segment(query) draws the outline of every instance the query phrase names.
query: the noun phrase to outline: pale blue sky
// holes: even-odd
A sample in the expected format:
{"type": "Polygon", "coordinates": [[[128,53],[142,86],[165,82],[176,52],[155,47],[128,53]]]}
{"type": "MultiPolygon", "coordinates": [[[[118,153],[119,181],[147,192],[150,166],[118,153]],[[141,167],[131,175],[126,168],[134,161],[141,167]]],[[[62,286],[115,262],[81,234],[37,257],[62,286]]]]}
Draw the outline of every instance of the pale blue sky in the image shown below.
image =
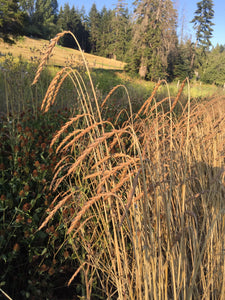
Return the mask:
{"type": "MultiPolygon", "coordinates": [[[[189,23],[193,19],[195,10],[197,9],[197,2],[201,0],[174,0],[175,6],[180,13],[179,16],[179,24],[181,24],[182,14],[185,18],[184,25],[184,32],[188,37],[192,36],[192,40],[195,41],[195,36],[192,28],[192,24],[189,23]]],[[[225,45],[225,0],[213,0],[215,13],[213,22],[215,23],[213,35],[212,41],[213,46],[217,44],[217,43],[225,45]]],[[[64,5],[65,3],[69,3],[70,6],[74,6],[80,10],[83,5],[87,14],[89,12],[94,2],[100,11],[104,5],[109,9],[109,8],[113,9],[118,1],[116,0],[58,0],[59,7],[64,5]]],[[[132,4],[133,0],[124,0],[128,5],[129,9],[132,9],[132,4]]],[[[180,25],[177,32],[179,32],[180,25]]]]}

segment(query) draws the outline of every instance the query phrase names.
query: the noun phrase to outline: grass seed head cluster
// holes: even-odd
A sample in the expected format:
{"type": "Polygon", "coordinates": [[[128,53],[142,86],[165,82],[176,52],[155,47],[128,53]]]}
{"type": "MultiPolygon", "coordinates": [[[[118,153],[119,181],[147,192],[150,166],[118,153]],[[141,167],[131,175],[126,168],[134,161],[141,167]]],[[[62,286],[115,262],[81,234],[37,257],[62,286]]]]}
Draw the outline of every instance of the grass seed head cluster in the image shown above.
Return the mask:
{"type": "MultiPolygon", "coordinates": [[[[92,88],[92,94],[88,93],[84,81],[78,72],[69,68],[64,68],[58,72],[49,87],[42,105],[43,111],[48,111],[57,98],[57,94],[66,76],[71,79],[77,92],[79,102],[83,112],[71,118],[61,128],[52,140],[52,145],[57,145],[56,152],[62,156],[56,167],[51,186],[52,190],[59,192],[53,203],[53,207],[40,228],[46,225],[58,211],[62,213],[72,204],[75,209],[74,216],[63,220],[67,229],[67,239],[80,263],[80,267],[75,272],[69,283],[76,277],[79,272],[83,273],[87,299],[91,299],[94,278],[98,278],[101,287],[108,299],[225,299],[225,257],[224,174],[225,127],[223,98],[214,98],[209,101],[198,103],[191,101],[190,95],[185,103],[180,101],[181,92],[188,87],[188,79],[183,82],[176,98],[168,97],[160,101],[156,100],[157,90],[164,82],[160,80],[153,92],[137,113],[132,113],[132,102],[128,95],[129,109],[123,122],[113,122],[109,119],[103,119],[102,112],[107,106],[114,91],[124,87],[120,85],[113,88],[103,102],[97,98],[88,67],[87,71],[92,88]],[[82,253],[76,250],[82,246],[82,253]],[[66,184],[67,190],[61,190],[66,184]]],[[[34,83],[36,83],[46,61],[58,39],[69,32],[62,32],[53,40],[39,67],[34,83]]]]}

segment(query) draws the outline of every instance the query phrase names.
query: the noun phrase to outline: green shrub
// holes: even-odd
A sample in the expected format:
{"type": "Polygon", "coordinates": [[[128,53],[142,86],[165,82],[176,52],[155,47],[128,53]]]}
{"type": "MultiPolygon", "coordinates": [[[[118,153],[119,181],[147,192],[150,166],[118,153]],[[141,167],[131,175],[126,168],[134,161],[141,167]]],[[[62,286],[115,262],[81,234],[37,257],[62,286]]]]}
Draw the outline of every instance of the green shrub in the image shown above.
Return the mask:
{"type": "Polygon", "coordinates": [[[69,246],[63,244],[65,231],[58,216],[52,220],[48,227],[41,231],[37,231],[46,213],[46,211],[55,195],[49,192],[49,187],[53,174],[54,168],[59,158],[56,157],[53,150],[49,147],[53,134],[60,126],[65,119],[69,114],[68,110],[58,112],[54,111],[44,115],[39,112],[35,118],[33,114],[31,110],[20,113],[19,120],[14,120],[15,126],[5,118],[1,118],[0,137],[0,247],[0,267],[1,271],[0,280],[0,286],[12,297],[16,299],[52,299],[55,290],[59,284],[63,286],[66,285],[66,281],[65,270],[67,274],[71,264],[68,253],[69,246]]]}

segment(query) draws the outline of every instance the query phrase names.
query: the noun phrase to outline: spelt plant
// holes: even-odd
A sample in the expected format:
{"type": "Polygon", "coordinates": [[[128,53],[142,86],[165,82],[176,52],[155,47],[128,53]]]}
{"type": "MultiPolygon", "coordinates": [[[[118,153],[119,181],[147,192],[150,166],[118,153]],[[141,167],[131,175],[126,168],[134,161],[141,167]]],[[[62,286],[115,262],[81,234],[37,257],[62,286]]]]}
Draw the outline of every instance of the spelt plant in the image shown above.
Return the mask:
{"type": "MultiPolygon", "coordinates": [[[[72,216],[62,218],[67,230],[67,240],[80,266],[74,273],[69,283],[81,272],[85,289],[82,294],[87,300],[97,296],[91,293],[96,280],[103,291],[98,295],[110,299],[221,299],[225,298],[224,219],[224,113],[223,98],[214,98],[210,101],[198,103],[191,102],[190,92],[186,103],[180,102],[180,97],[186,82],[189,87],[187,78],[182,84],[176,97],[169,97],[157,102],[156,94],[163,81],[158,82],[151,95],[137,113],[133,113],[131,101],[128,95],[129,111],[126,112],[126,119],[119,123],[102,118],[101,110],[107,106],[114,91],[124,86],[117,86],[110,91],[100,107],[88,68],[87,69],[93,92],[89,94],[82,78],[76,70],[64,69],[57,74],[50,85],[43,103],[43,110],[47,111],[54,102],[65,76],[69,77],[75,86],[82,111],[79,115],[75,115],[64,124],[53,139],[51,145],[57,145],[56,155],[62,155],[55,169],[50,189],[59,193],[53,202],[46,218],[39,229],[43,228],[59,211],[63,216],[72,207],[74,212],[72,216]],[[178,105],[181,109],[177,115],[174,111],[178,105]]],[[[34,81],[38,79],[47,56],[54,45],[43,58],[34,81]]],[[[62,32],[54,41],[61,37],[70,32],[62,32]]]]}

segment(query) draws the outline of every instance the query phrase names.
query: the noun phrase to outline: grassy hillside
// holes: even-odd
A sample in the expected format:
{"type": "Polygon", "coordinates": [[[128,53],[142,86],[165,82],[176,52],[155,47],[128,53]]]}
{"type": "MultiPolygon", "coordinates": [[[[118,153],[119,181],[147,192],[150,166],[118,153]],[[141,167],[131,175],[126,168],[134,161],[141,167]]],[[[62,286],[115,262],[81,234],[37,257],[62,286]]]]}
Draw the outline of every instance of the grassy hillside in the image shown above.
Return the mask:
{"type": "MultiPolygon", "coordinates": [[[[1,55],[10,54],[17,57],[21,56],[31,61],[39,60],[46,50],[50,42],[46,40],[23,37],[25,38],[20,39],[16,44],[12,45],[7,44],[0,40],[0,51],[1,55]]],[[[49,61],[50,65],[64,66],[69,64],[75,66],[83,63],[80,51],[69,48],[62,47],[57,45],[54,49],[51,59],[49,61]]],[[[84,54],[88,62],[89,66],[93,68],[114,69],[120,70],[124,68],[124,63],[120,61],[115,60],[97,56],[89,54],[84,54]]]]}

